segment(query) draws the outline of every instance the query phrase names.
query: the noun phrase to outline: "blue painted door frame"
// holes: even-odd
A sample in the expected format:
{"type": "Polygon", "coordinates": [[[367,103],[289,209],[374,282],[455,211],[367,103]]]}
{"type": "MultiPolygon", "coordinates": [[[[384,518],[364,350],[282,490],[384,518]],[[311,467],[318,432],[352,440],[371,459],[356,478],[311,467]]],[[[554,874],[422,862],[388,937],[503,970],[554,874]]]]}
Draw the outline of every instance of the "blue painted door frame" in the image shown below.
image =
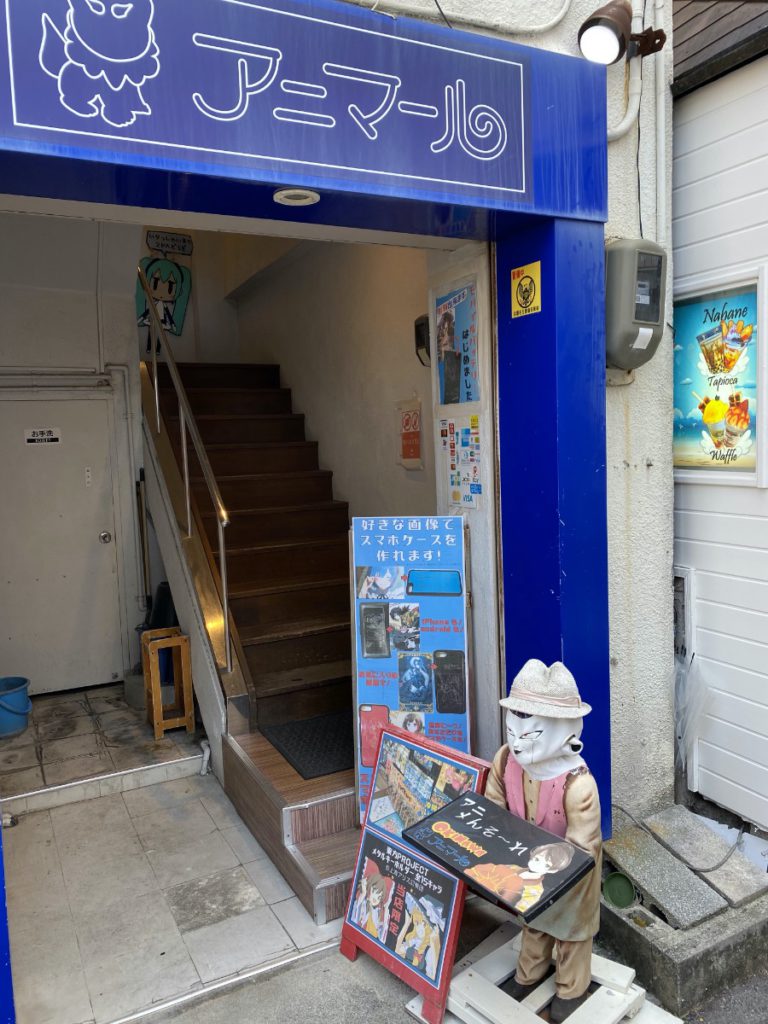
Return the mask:
{"type": "Polygon", "coordinates": [[[15,1019],[10,959],[10,950],[7,920],[6,897],[6,892],[4,875],[2,826],[0,829],[0,1024],[14,1024],[15,1019]]]}
{"type": "Polygon", "coordinates": [[[610,836],[610,738],[605,433],[604,247],[603,225],[583,221],[542,218],[540,222],[518,231],[496,244],[500,490],[506,668],[508,685],[527,658],[564,662],[575,676],[583,699],[594,707],[584,727],[585,754],[601,793],[604,836],[610,836]],[[512,318],[512,271],[540,260],[541,264],[540,312],[512,318]]]}

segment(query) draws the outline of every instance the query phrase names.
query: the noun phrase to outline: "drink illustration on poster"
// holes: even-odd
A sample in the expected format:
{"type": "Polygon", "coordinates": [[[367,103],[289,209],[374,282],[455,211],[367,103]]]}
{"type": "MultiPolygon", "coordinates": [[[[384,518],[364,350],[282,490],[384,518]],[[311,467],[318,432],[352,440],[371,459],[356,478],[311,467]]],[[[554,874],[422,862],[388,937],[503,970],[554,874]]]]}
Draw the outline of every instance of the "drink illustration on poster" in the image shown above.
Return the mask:
{"type": "Polygon", "coordinates": [[[758,407],[757,384],[757,296],[755,287],[679,301],[675,306],[674,385],[674,466],[680,469],[755,470],[758,407]]]}

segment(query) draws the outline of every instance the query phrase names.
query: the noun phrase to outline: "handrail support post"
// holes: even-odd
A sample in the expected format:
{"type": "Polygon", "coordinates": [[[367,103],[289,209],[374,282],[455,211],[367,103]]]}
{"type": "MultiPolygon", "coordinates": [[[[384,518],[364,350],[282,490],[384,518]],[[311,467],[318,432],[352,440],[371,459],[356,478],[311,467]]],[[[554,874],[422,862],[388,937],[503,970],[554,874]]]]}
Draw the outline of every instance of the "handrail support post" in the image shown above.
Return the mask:
{"type": "Polygon", "coordinates": [[[228,593],[226,549],[223,530],[229,524],[229,518],[184,389],[167,335],[159,316],[144,269],[138,266],[138,278],[145,297],[149,319],[149,340],[152,351],[152,366],[157,434],[162,432],[157,354],[162,340],[166,365],[178,400],[185,497],[186,529],[187,538],[191,538],[193,533],[189,468],[188,437],[192,443],[216,514],[219,544],[219,573],[221,582],[226,672],[232,673],[233,665],[228,593]]]}

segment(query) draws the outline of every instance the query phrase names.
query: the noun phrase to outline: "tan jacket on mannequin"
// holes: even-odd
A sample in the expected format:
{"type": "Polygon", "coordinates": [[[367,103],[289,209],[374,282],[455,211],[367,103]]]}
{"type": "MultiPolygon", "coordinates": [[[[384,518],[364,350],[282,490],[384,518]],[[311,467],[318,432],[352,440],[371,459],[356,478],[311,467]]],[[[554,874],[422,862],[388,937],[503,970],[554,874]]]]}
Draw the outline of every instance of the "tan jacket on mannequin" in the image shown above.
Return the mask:
{"type": "MultiPolygon", "coordinates": [[[[579,941],[593,938],[599,927],[602,843],[599,795],[594,778],[588,771],[573,774],[567,781],[564,793],[564,808],[567,824],[565,839],[591,855],[595,860],[595,868],[571,890],[534,920],[532,927],[562,940],[579,941]]],[[[510,752],[506,743],[495,755],[484,793],[495,804],[508,809],[504,779],[504,773],[510,752]]],[[[532,779],[523,770],[524,798],[528,821],[535,821],[540,783],[532,779]]]]}

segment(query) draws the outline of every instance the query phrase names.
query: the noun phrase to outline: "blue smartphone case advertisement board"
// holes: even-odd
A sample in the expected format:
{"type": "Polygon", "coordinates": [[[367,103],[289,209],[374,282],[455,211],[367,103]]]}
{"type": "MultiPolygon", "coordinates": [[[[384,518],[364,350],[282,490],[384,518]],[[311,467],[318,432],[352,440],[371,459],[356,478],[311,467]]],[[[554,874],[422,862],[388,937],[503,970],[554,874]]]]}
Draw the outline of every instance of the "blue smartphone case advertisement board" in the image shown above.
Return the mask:
{"type": "Polygon", "coordinates": [[[355,655],[357,773],[361,818],[365,811],[381,728],[393,724],[416,736],[423,736],[468,753],[470,741],[464,533],[462,516],[421,517],[360,517],[352,519],[355,655]]]}
{"type": "Polygon", "coordinates": [[[675,303],[674,404],[674,466],[678,469],[699,469],[755,471],[758,406],[757,383],[758,349],[757,327],[758,321],[757,292],[755,286],[736,290],[713,292],[705,296],[681,300],[675,303]]]}

